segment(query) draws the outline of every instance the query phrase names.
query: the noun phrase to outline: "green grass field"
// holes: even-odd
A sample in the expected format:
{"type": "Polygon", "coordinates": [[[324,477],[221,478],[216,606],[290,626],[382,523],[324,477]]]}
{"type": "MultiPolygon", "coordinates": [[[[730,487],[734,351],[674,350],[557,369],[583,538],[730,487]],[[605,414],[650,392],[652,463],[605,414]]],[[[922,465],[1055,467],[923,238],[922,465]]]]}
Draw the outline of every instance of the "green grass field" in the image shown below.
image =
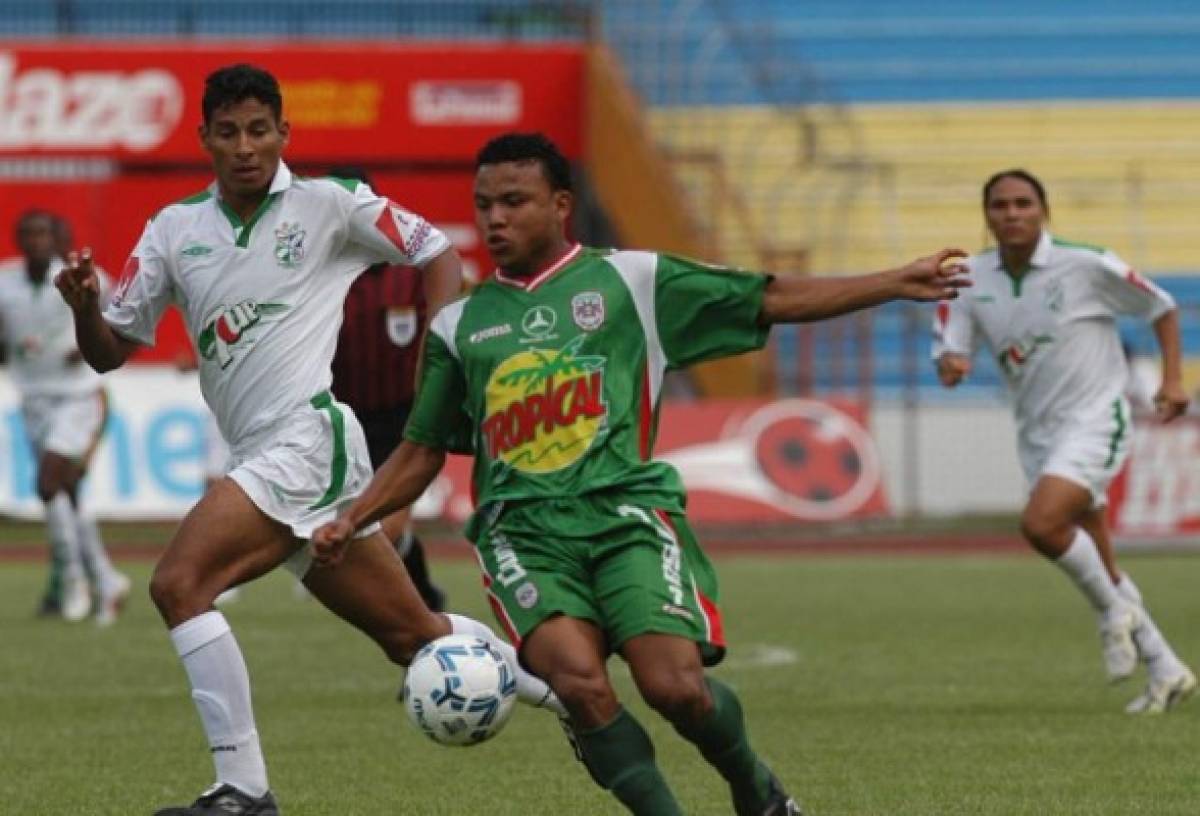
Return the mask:
{"type": "MultiPolygon", "coordinates": [[[[718,673],[741,692],[756,745],[811,814],[1144,814],[1157,816],[1200,813],[1200,700],[1157,720],[1132,718],[1121,711],[1139,687],[1105,685],[1092,617],[1062,576],[1029,554],[972,557],[720,558],[731,654],[718,673]]],[[[591,783],[548,714],[521,708],[502,736],[468,750],[437,747],[409,726],[395,697],[400,675],[368,641],[309,601],[294,599],[289,578],[276,574],[253,586],[227,611],[251,667],[259,725],[274,786],[287,816],[418,814],[617,814],[624,812],[591,783]]],[[[210,781],[211,767],[182,670],[144,592],[149,564],[125,564],[139,585],[132,607],[113,630],[32,619],[41,580],[40,565],[0,563],[0,814],[131,816],[194,797],[210,781]]],[[[1200,563],[1184,555],[1125,558],[1183,657],[1200,663],[1200,597],[1191,578],[1200,563]]],[[[689,814],[729,814],[724,787],[690,747],[637,701],[631,706],[653,734],[664,769],[689,814]]],[[[458,559],[434,565],[457,607],[488,620],[472,562],[458,559]]],[[[632,700],[627,672],[613,662],[620,693],[632,700]]]]}

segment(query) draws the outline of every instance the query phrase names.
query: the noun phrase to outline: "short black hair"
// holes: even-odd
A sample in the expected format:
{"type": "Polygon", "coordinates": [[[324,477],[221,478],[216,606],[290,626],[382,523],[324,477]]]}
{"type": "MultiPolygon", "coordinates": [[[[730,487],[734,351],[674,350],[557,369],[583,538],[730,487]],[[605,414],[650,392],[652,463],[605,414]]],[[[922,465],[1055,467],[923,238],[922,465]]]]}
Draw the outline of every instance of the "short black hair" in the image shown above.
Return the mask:
{"type": "Polygon", "coordinates": [[[31,222],[38,220],[45,220],[52,233],[56,231],[55,227],[58,216],[48,210],[37,208],[31,208],[22,212],[17,219],[14,225],[14,234],[18,234],[31,222]]]}
{"type": "Polygon", "coordinates": [[[983,185],[983,195],[982,204],[986,210],[991,190],[1000,181],[1007,178],[1013,178],[1021,180],[1029,184],[1034,190],[1044,210],[1049,214],[1050,208],[1044,186],[1040,180],[1031,173],[1021,168],[1013,168],[993,174],[983,185]]]}
{"type": "Polygon", "coordinates": [[[216,111],[227,106],[236,104],[247,99],[256,99],[271,109],[277,121],[282,119],[282,95],[276,78],[266,70],[246,63],[240,63],[219,68],[206,77],[202,106],[204,123],[208,124],[216,111]]]}
{"type": "Polygon", "coordinates": [[[554,143],[542,133],[508,132],[494,138],[487,142],[476,156],[476,170],[483,165],[505,162],[536,162],[541,165],[544,174],[552,190],[564,190],[569,192],[573,189],[569,162],[554,143]]]}

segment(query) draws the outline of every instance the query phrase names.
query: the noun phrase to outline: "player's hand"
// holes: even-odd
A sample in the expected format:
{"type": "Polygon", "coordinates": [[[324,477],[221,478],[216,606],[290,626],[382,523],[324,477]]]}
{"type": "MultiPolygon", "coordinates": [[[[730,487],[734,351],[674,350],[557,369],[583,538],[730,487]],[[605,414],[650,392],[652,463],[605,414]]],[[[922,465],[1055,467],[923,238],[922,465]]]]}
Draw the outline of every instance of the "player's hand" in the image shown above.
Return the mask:
{"type": "Polygon", "coordinates": [[[76,312],[95,307],[99,303],[100,281],[93,262],[91,248],[84,248],[80,253],[72,252],[68,254],[67,264],[56,276],[54,282],[67,304],[76,312]]]}
{"type": "Polygon", "coordinates": [[[1164,423],[1172,420],[1183,414],[1187,409],[1189,402],[1189,396],[1179,381],[1172,381],[1163,383],[1153,400],[1155,407],[1156,413],[1164,423]]]}
{"type": "Polygon", "coordinates": [[[946,248],[933,255],[924,257],[896,270],[899,298],[925,302],[957,298],[960,289],[970,286],[967,264],[961,261],[968,253],[956,248],[946,248]]]}
{"type": "Polygon", "coordinates": [[[312,535],[310,545],[310,552],[317,565],[327,567],[334,566],[340,562],[353,538],[355,531],[355,526],[345,519],[339,519],[320,526],[312,535]]]}
{"type": "Polygon", "coordinates": [[[937,372],[939,380],[943,386],[950,387],[956,386],[970,373],[972,366],[970,358],[962,354],[946,353],[937,359],[937,372]]]}

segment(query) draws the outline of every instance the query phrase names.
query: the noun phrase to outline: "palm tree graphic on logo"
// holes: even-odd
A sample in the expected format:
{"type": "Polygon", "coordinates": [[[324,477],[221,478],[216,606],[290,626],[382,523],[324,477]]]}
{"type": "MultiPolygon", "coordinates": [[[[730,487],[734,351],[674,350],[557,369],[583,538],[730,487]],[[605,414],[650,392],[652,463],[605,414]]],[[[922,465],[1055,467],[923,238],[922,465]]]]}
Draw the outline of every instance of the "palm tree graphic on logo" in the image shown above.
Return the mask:
{"type": "Polygon", "coordinates": [[[556,377],[587,373],[603,368],[605,361],[604,357],[596,355],[578,355],[579,349],[585,339],[585,335],[578,335],[556,352],[539,349],[530,349],[529,353],[537,358],[539,365],[520,368],[500,377],[498,381],[502,386],[513,387],[525,384],[525,395],[530,394],[538,390],[548,380],[556,377]]]}

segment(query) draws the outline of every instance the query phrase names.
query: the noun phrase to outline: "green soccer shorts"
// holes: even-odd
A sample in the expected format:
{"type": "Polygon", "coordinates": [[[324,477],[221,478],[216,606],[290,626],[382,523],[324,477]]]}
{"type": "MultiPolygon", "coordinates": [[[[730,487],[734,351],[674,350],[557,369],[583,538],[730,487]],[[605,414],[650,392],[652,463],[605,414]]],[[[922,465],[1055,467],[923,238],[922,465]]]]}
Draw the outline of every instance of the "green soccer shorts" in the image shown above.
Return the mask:
{"type": "Polygon", "coordinates": [[[616,652],[631,637],[649,633],[676,635],[698,642],[705,665],[717,664],[725,653],[723,626],[717,605],[718,591],[716,573],[682,514],[603,494],[570,499],[532,500],[509,504],[494,523],[484,527],[475,544],[488,597],[497,617],[518,650],[522,639],[542,622],[558,614],[593,622],[605,633],[610,651],[616,652]]]}

